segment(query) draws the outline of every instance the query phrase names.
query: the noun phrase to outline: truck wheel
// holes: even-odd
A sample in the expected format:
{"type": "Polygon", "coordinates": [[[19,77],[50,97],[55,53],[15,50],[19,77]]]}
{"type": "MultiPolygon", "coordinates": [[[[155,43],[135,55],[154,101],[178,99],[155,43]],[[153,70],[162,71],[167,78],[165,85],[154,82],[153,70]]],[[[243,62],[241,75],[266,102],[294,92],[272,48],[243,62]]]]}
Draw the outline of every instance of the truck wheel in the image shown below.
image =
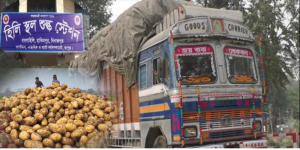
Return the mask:
{"type": "Polygon", "coordinates": [[[160,135],[162,136],[158,136],[155,140],[153,146],[153,148],[167,148],[167,141],[165,137],[166,136],[160,135]]]}

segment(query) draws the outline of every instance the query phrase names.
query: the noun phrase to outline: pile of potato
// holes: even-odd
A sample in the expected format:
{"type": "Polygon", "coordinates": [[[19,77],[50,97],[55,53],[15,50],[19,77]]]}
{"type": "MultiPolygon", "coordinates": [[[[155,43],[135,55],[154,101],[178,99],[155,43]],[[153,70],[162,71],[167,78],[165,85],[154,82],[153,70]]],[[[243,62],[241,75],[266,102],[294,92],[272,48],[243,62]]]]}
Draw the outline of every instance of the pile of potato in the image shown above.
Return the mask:
{"type": "Polygon", "coordinates": [[[118,110],[116,105],[112,102],[103,100],[94,95],[82,93],[79,88],[68,88],[66,84],[61,85],[55,84],[45,88],[28,88],[23,92],[12,95],[10,98],[5,97],[0,100],[0,130],[3,129],[8,134],[10,134],[10,138],[17,147],[36,148],[42,148],[46,147],[51,148],[84,148],[89,140],[96,135],[100,135],[104,137],[108,137],[113,124],[118,123],[118,110]]]}

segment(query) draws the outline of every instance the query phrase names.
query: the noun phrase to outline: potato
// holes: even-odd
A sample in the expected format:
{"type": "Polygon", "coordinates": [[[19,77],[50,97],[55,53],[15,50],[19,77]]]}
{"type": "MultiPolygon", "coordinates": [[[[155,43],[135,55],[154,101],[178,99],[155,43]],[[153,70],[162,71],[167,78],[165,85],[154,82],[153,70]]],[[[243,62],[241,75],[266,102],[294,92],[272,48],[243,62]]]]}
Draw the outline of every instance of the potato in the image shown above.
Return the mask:
{"type": "Polygon", "coordinates": [[[13,122],[10,122],[10,127],[13,129],[18,129],[19,128],[19,124],[15,121],[11,121],[13,122]]]}
{"type": "Polygon", "coordinates": [[[37,132],[39,134],[44,138],[48,137],[52,134],[51,133],[49,130],[45,129],[38,129],[37,132]]]}
{"type": "Polygon", "coordinates": [[[98,126],[98,130],[102,131],[106,131],[108,128],[109,127],[105,124],[99,124],[98,126]]]}
{"type": "Polygon", "coordinates": [[[61,143],[56,143],[54,146],[54,148],[62,148],[62,147],[61,143]]]}
{"type": "Polygon", "coordinates": [[[70,111],[70,115],[75,115],[76,113],[77,112],[73,109],[71,110],[70,111]]]}
{"type": "Polygon", "coordinates": [[[67,129],[66,131],[66,125],[64,124],[55,124],[51,123],[49,124],[49,128],[52,132],[56,133],[60,133],[62,134],[66,133],[67,129]]]}
{"type": "Polygon", "coordinates": [[[35,106],[35,110],[40,110],[41,109],[41,105],[38,103],[36,103],[35,106]]]}
{"type": "Polygon", "coordinates": [[[24,141],[20,139],[16,139],[12,142],[19,148],[24,146],[24,141]]]}
{"type": "Polygon", "coordinates": [[[29,95],[31,93],[31,89],[30,88],[26,88],[24,92],[25,92],[26,95],[29,95]]]}
{"type": "Polygon", "coordinates": [[[54,108],[57,110],[60,110],[61,106],[60,102],[56,102],[53,107],[54,108]]]}
{"type": "Polygon", "coordinates": [[[110,115],[109,114],[105,114],[104,116],[104,120],[107,121],[111,120],[110,119],[110,115]]]}
{"type": "Polygon", "coordinates": [[[30,135],[35,132],[32,128],[28,130],[27,131],[30,135]]]}
{"type": "Polygon", "coordinates": [[[53,96],[51,97],[56,97],[58,93],[56,91],[52,91],[51,95],[53,96]]]}
{"type": "Polygon", "coordinates": [[[110,112],[109,114],[111,119],[113,119],[117,118],[117,116],[114,112],[110,112]]]}
{"type": "Polygon", "coordinates": [[[99,124],[96,118],[92,117],[89,117],[87,123],[89,125],[91,125],[95,127],[96,126],[99,124]]]}
{"type": "Polygon", "coordinates": [[[66,102],[70,102],[74,99],[71,98],[73,97],[67,96],[63,98],[63,101],[66,102]]]}
{"type": "Polygon", "coordinates": [[[52,118],[56,117],[55,116],[55,114],[53,112],[49,112],[47,116],[47,119],[52,118]]]}
{"type": "Polygon", "coordinates": [[[27,118],[23,119],[22,124],[25,125],[31,126],[36,124],[36,122],[37,122],[35,118],[31,117],[25,117],[27,118]]]}
{"type": "Polygon", "coordinates": [[[19,138],[24,141],[29,139],[30,137],[29,133],[27,131],[23,131],[19,134],[19,138]]]}
{"type": "Polygon", "coordinates": [[[57,121],[53,118],[49,118],[48,121],[48,123],[55,123],[57,121]]]}
{"type": "MultiPolygon", "coordinates": [[[[26,110],[28,106],[26,104],[22,104],[17,107],[20,111],[22,111],[26,110]]],[[[24,100],[24,102],[25,102],[25,101],[24,100]]]]}
{"type": "Polygon", "coordinates": [[[42,143],[42,142],[30,140],[26,140],[24,143],[25,148],[44,148],[43,144],[42,143]]]}
{"type": "Polygon", "coordinates": [[[82,114],[76,114],[75,116],[75,120],[80,120],[85,116],[82,114]]]}
{"type": "Polygon", "coordinates": [[[38,121],[42,121],[44,118],[43,114],[39,113],[35,113],[37,114],[34,114],[34,118],[38,121]]]}
{"type": "Polygon", "coordinates": [[[78,127],[80,126],[83,127],[84,125],[84,123],[80,120],[74,120],[74,124],[78,127]]]}
{"type": "Polygon", "coordinates": [[[61,141],[62,144],[67,145],[73,145],[74,143],[74,141],[70,138],[63,137],[61,141]]]}
{"type": "Polygon", "coordinates": [[[48,125],[48,122],[46,118],[45,117],[41,123],[42,126],[44,126],[48,125]]]}
{"type": "Polygon", "coordinates": [[[65,135],[65,137],[70,138],[71,137],[71,133],[70,132],[66,132],[65,135]]]}
{"type": "Polygon", "coordinates": [[[73,148],[69,145],[65,145],[61,148],[73,148]]]}
{"type": "Polygon", "coordinates": [[[32,127],[25,125],[21,125],[19,128],[20,131],[26,131],[30,129],[32,129],[32,127]]]}
{"type": "Polygon", "coordinates": [[[94,130],[94,131],[88,134],[88,139],[90,139],[94,136],[98,134],[100,132],[98,130],[94,130]]]}
{"type": "Polygon", "coordinates": [[[78,129],[77,129],[71,133],[71,137],[74,138],[78,138],[82,136],[83,136],[84,132],[82,130],[78,129]]]}
{"type": "Polygon", "coordinates": [[[56,112],[55,120],[59,120],[62,116],[59,112],[57,114],[56,112]]]}
{"type": "Polygon", "coordinates": [[[42,128],[41,125],[37,124],[34,126],[33,125],[33,130],[36,131],[37,131],[37,130],[42,128]]]}
{"type": "Polygon", "coordinates": [[[94,111],[93,109],[93,113],[98,117],[103,118],[104,116],[104,112],[103,111],[99,109],[95,109],[94,111]]]}
{"type": "Polygon", "coordinates": [[[99,107],[100,105],[100,109],[104,110],[107,106],[108,107],[109,106],[105,103],[100,103],[99,107]]]}
{"type": "Polygon", "coordinates": [[[104,110],[105,113],[109,113],[113,111],[113,107],[106,107],[104,110]]]}
{"type": "Polygon", "coordinates": [[[95,127],[92,125],[86,125],[84,128],[86,132],[90,133],[94,131],[95,127]]]}
{"type": "Polygon", "coordinates": [[[62,84],[61,89],[64,90],[68,87],[67,84],[62,84]]]}
{"type": "Polygon", "coordinates": [[[60,110],[59,108],[59,113],[62,115],[66,114],[65,113],[65,111],[62,107],[60,110]]]}
{"type": "Polygon", "coordinates": [[[58,125],[59,123],[63,123],[66,124],[68,120],[67,118],[63,117],[61,118],[57,121],[58,125]]]}
{"type": "Polygon", "coordinates": [[[73,123],[74,121],[75,120],[69,119],[67,123],[73,123]]]}
{"type": "Polygon", "coordinates": [[[106,125],[109,127],[113,126],[112,125],[111,121],[106,121],[105,124],[106,125]]]}
{"type": "Polygon", "coordinates": [[[12,128],[12,127],[9,126],[5,128],[5,132],[9,134],[11,132],[12,128]]]}
{"type": "Polygon", "coordinates": [[[48,114],[48,109],[46,108],[42,108],[41,110],[40,108],[40,113],[43,114],[43,115],[45,118],[48,114]]]}
{"type": "Polygon", "coordinates": [[[70,119],[74,120],[76,118],[74,117],[76,116],[72,115],[71,114],[70,119]]]}
{"type": "Polygon", "coordinates": [[[80,147],[85,147],[88,140],[88,137],[86,136],[82,136],[80,139],[80,147]]]}
{"type": "Polygon", "coordinates": [[[62,135],[58,133],[54,133],[52,134],[48,137],[54,141],[54,142],[58,142],[62,139],[62,135]]]}
{"type": "Polygon", "coordinates": [[[74,100],[71,102],[71,103],[74,108],[78,108],[78,102],[74,100]]]}
{"type": "Polygon", "coordinates": [[[86,113],[90,111],[90,108],[86,106],[85,105],[82,109],[84,113],[85,112],[86,113]]]}
{"type": "Polygon", "coordinates": [[[19,134],[17,130],[16,129],[12,129],[10,133],[11,140],[13,140],[13,141],[19,138],[19,134]]]}
{"type": "Polygon", "coordinates": [[[66,130],[70,132],[74,131],[75,129],[76,131],[77,126],[75,124],[71,123],[67,123],[66,126],[66,130]]]}
{"type": "Polygon", "coordinates": [[[43,143],[43,145],[47,147],[51,147],[51,149],[54,145],[54,144],[53,140],[49,138],[45,138],[42,143],[43,143]]]}
{"type": "Polygon", "coordinates": [[[34,132],[34,133],[31,134],[31,140],[36,141],[42,141],[42,136],[39,134],[34,132]]]}
{"type": "Polygon", "coordinates": [[[24,118],[28,117],[32,115],[32,112],[30,110],[26,109],[22,111],[22,115],[24,118]]]}
{"type": "Polygon", "coordinates": [[[106,121],[102,118],[99,118],[97,119],[98,123],[104,123],[106,121]]]}
{"type": "MultiPolygon", "coordinates": [[[[30,106],[27,107],[28,110],[33,111],[35,110],[35,105],[36,104],[32,103],[28,105],[30,106]]],[[[24,117],[24,116],[23,115],[23,117],[24,117]]]]}
{"type": "Polygon", "coordinates": [[[78,107],[81,108],[84,106],[84,102],[83,99],[79,98],[76,99],[76,100],[78,104],[78,107]]]}
{"type": "Polygon", "coordinates": [[[50,111],[51,112],[55,113],[53,114],[57,113],[57,110],[55,108],[51,108],[50,111]]]}

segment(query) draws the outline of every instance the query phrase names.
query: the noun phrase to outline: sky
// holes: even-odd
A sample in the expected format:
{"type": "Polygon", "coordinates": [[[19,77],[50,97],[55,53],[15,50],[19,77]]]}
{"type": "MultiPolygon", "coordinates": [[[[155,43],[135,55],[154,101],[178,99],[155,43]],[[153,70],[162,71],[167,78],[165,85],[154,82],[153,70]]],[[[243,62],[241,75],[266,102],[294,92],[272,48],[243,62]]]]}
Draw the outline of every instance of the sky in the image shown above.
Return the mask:
{"type": "Polygon", "coordinates": [[[113,4],[110,8],[113,16],[111,18],[111,22],[112,22],[117,19],[118,16],[120,15],[129,8],[136,3],[142,0],[115,0],[115,2],[113,2],[113,4]]]}

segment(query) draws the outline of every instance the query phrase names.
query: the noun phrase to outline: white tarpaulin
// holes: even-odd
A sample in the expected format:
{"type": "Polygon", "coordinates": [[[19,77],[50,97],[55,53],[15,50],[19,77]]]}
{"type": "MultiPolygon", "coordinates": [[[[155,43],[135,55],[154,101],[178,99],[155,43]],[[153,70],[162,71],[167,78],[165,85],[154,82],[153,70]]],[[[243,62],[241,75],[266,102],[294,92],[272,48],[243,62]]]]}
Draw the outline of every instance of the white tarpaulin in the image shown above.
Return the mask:
{"type": "Polygon", "coordinates": [[[141,48],[144,42],[145,42],[150,38],[155,35],[155,28],[152,27],[158,22],[162,21],[165,15],[181,5],[179,2],[172,0],[144,0],[139,2],[130,8],[121,15],[113,23],[97,33],[90,41],[89,47],[88,51],[85,52],[76,59],[71,62],[70,67],[70,73],[78,72],[82,75],[92,78],[98,78],[101,70],[100,63],[101,61],[105,61],[118,72],[125,75],[128,86],[130,86],[136,82],[136,79],[138,52],[141,48]]]}

